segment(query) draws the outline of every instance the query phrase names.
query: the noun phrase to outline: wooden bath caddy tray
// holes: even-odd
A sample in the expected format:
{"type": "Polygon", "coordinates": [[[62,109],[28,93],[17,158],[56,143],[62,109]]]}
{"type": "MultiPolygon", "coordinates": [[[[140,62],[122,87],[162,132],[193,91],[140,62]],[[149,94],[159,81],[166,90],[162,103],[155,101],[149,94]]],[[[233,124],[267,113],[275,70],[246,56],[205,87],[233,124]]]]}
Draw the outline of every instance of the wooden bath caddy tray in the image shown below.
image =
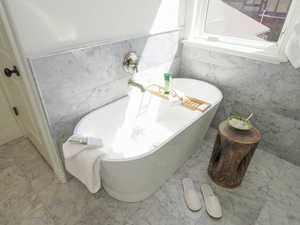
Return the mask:
{"type": "MultiPolygon", "coordinates": [[[[211,104],[207,102],[203,101],[199,99],[187,96],[186,96],[182,103],[180,104],[184,107],[191,110],[196,111],[204,112],[210,108],[211,106],[211,104]]],[[[147,87],[147,91],[152,94],[162,98],[168,100],[168,95],[164,94],[165,90],[165,88],[161,86],[156,84],[153,84],[147,87]]],[[[180,98],[174,90],[171,90],[169,95],[173,96],[171,97],[176,97],[180,98]]]]}

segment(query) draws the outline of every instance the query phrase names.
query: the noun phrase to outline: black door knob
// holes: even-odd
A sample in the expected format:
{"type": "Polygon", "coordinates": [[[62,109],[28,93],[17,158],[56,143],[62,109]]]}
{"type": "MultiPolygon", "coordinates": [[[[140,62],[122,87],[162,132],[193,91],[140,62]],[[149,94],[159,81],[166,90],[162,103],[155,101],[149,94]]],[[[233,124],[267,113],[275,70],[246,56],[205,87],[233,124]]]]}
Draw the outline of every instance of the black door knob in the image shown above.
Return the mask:
{"type": "Polygon", "coordinates": [[[16,66],[15,67],[14,65],[12,70],[8,68],[6,68],[4,69],[4,73],[7,77],[11,77],[13,74],[17,74],[15,75],[20,76],[20,74],[16,66]]]}

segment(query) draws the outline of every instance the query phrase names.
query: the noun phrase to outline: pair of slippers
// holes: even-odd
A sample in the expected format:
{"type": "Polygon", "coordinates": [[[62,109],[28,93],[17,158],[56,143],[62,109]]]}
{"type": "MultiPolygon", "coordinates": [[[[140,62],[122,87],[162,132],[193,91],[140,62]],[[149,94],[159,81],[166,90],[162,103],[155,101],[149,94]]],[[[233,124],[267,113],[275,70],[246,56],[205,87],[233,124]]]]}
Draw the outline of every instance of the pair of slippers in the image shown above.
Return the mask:
{"type": "MultiPolygon", "coordinates": [[[[207,213],[212,217],[215,218],[221,218],[222,216],[222,211],[221,206],[219,200],[211,188],[208,184],[203,184],[201,187],[201,192],[202,192],[206,208],[207,213]]],[[[182,180],[183,186],[184,196],[187,207],[192,211],[199,211],[202,207],[201,203],[200,198],[194,186],[193,180],[189,178],[185,178],[182,180]]]]}

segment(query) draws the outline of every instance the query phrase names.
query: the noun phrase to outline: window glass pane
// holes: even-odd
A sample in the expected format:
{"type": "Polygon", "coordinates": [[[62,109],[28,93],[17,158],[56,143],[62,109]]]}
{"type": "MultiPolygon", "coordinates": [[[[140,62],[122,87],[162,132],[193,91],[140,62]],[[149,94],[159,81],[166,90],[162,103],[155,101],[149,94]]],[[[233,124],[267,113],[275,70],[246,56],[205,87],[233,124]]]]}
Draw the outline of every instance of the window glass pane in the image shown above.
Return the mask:
{"type": "Polygon", "coordinates": [[[206,21],[205,32],[211,34],[257,40],[264,40],[274,42],[278,41],[281,32],[291,4],[291,0],[209,0],[208,11],[206,21]]]}

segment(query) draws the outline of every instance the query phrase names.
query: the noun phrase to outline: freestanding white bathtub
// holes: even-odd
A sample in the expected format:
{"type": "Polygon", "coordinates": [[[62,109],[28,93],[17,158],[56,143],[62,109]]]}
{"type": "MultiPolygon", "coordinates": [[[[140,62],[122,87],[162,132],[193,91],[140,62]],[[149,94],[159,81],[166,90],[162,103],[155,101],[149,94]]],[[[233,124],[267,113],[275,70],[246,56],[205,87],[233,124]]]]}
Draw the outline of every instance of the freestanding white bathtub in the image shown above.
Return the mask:
{"type": "Polygon", "coordinates": [[[136,89],[131,92],[128,96],[120,99],[94,111],[83,118],[76,127],[74,133],[82,135],[88,135],[102,138],[105,148],[109,149],[104,156],[101,167],[102,184],[105,190],[114,198],[124,201],[133,202],[143,200],[156,191],[164,181],[168,178],[196,151],[205,135],[222,99],[222,93],[214,86],[205,82],[191,79],[178,79],[173,79],[173,85],[175,89],[183,91],[186,95],[195,97],[211,103],[212,107],[204,113],[196,111],[192,111],[181,106],[174,106],[170,104],[165,100],[148,93],[143,94],[136,89]]]}

